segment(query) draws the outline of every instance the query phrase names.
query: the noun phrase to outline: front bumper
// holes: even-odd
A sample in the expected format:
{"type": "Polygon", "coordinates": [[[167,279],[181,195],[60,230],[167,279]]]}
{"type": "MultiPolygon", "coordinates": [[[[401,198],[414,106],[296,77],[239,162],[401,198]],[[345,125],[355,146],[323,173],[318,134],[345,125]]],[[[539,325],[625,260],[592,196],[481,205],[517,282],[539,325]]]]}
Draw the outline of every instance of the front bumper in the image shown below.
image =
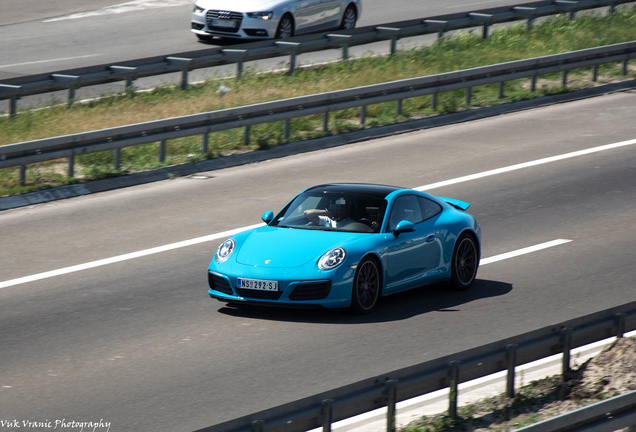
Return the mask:
{"type": "Polygon", "coordinates": [[[253,40],[274,38],[276,34],[278,19],[272,19],[266,20],[248,17],[246,13],[232,12],[233,21],[239,24],[233,28],[224,28],[210,25],[215,16],[214,11],[207,10],[202,13],[192,13],[191,31],[196,34],[202,36],[218,36],[227,38],[244,39],[253,39],[253,40]]]}
{"type": "Polygon", "coordinates": [[[351,291],[355,270],[343,265],[331,271],[325,272],[313,271],[309,272],[303,269],[265,269],[237,264],[232,264],[223,269],[217,269],[214,262],[208,271],[208,292],[210,296],[224,302],[233,303],[250,303],[273,306],[343,308],[349,307],[351,302],[351,291]],[[278,280],[279,290],[275,292],[237,288],[237,278],[247,278],[265,280],[278,280]]]}

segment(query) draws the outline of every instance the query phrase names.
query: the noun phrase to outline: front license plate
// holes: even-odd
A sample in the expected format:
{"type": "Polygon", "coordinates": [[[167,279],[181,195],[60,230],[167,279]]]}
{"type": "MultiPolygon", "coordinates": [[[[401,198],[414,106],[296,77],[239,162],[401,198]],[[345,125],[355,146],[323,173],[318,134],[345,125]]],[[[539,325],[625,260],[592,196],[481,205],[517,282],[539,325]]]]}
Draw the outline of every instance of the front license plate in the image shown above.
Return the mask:
{"type": "Polygon", "coordinates": [[[233,20],[219,19],[215,19],[211,20],[211,26],[214,27],[232,28],[236,28],[237,26],[237,22],[233,20]]]}
{"type": "Polygon", "coordinates": [[[240,289],[248,289],[266,291],[278,291],[278,281],[262,280],[247,279],[241,278],[237,278],[237,287],[240,289]]]}

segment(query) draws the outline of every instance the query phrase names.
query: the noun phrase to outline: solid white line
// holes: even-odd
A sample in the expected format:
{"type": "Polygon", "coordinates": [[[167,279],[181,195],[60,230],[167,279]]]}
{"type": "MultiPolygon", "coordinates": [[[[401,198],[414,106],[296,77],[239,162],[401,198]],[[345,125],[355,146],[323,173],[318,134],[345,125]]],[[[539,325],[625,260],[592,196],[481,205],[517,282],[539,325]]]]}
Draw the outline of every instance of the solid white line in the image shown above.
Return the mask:
{"type": "Polygon", "coordinates": [[[44,63],[70,60],[83,58],[92,57],[98,56],[98,54],[92,54],[90,55],[85,55],[73,57],[63,58],[44,60],[29,62],[13,64],[5,65],[0,65],[0,68],[6,68],[20,66],[37,64],[44,63]]]}
{"type": "MultiPolygon", "coordinates": [[[[95,261],[87,263],[16,279],[0,282],[0,289],[56,276],[123,261],[153,254],[175,249],[230,236],[236,233],[262,225],[258,224],[247,227],[240,228],[194,239],[180,242],[110,258],[95,261]]],[[[482,178],[534,166],[590,154],[636,144],[636,139],[617,143],[606,145],[529,162],[475,174],[419,187],[414,190],[426,190],[482,178]]],[[[486,265],[493,262],[496,257],[491,257],[480,261],[481,265],[486,265]]],[[[513,253],[522,254],[518,251],[513,253]]]]}
{"type": "Polygon", "coordinates": [[[481,266],[508,259],[542,250],[560,245],[571,242],[573,240],[562,239],[558,239],[552,241],[521,249],[498,255],[480,260],[480,266],[481,266]]]}
{"type": "Polygon", "coordinates": [[[416,190],[423,191],[474,180],[509,172],[526,168],[577,157],[614,149],[636,144],[636,139],[615,143],[578,151],[555,156],[501,168],[483,172],[422,186],[414,188],[416,190]]]}
{"type": "Polygon", "coordinates": [[[259,224],[227,231],[206,236],[179,242],[144,250],[86,263],[24,277],[3,282],[0,282],[0,289],[57,276],[97,267],[124,261],[189,246],[230,236],[246,230],[258,227],[265,224],[260,223],[259,224]]]}

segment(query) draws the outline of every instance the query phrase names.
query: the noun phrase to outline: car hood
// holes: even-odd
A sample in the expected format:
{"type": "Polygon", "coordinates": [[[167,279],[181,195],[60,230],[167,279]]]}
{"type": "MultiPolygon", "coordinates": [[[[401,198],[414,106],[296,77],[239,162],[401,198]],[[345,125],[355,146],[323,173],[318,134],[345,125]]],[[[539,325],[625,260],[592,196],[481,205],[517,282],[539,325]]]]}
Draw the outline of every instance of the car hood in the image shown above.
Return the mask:
{"type": "Polygon", "coordinates": [[[198,0],[196,4],[207,9],[232,11],[239,12],[247,12],[270,11],[275,8],[276,5],[283,3],[279,0],[274,1],[270,0],[198,0]]]}
{"type": "Polygon", "coordinates": [[[265,226],[254,230],[244,238],[239,247],[236,261],[241,264],[260,267],[277,268],[289,268],[298,267],[318,258],[333,247],[342,246],[362,236],[367,236],[373,234],[365,234],[314,230],[296,229],[265,226]]]}

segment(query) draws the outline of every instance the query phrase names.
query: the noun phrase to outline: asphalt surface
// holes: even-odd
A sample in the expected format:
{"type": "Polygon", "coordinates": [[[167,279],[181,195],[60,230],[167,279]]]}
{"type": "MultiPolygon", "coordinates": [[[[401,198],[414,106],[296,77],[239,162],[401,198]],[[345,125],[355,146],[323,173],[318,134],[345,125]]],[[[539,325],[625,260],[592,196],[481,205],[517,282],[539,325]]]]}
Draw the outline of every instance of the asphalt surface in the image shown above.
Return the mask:
{"type": "MultiPolygon", "coordinates": [[[[466,293],[449,293],[441,286],[433,286],[386,298],[372,316],[360,317],[329,311],[304,312],[260,309],[235,310],[207,297],[205,271],[220,239],[0,289],[0,395],[1,419],[111,421],[111,431],[190,431],[396,369],[635,300],[633,282],[636,278],[633,223],[636,206],[636,153],[634,144],[508,171],[433,189],[429,192],[467,201],[482,227],[484,258],[562,238],[572,242],[481,267],[474,289],[466,293]]],[[[264,210],[279,210],[298,190],[314,184],[335,181],[371,182],[416,187],[636,138],[636,93],[621,93],[283,158],[209,173],[202,179],[187,177],[0,212],[0,282],[196,238],[258,223],[264,210]]]]}

